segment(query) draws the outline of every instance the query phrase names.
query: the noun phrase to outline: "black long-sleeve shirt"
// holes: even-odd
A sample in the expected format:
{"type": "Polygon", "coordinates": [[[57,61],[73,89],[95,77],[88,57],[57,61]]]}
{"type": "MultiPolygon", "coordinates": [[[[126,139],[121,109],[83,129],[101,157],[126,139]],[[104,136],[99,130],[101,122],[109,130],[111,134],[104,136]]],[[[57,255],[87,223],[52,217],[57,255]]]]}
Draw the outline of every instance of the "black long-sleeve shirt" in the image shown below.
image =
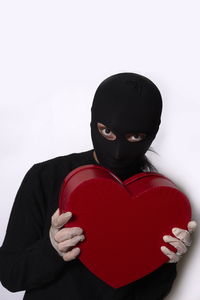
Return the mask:
{"type": "Polygon", "coordinates": [[[176,264],[165,264],[155,271],[145,277],[118,289],[114,289],[98,278],[85,267],[78,258],[69,262],[65,262],[52,246],[49,236],[49,231],[51,224],[51,217],[58,207],[58,198],[61,184],[66,175],[76,167],[88,164],[97,164],[92,155],[93,150],[80,153],[74,153],[69,155],[57,157],[34,165],[28,170],[17,192],[10,216],[3,244],[0,249],[0,280],[5,288],[13,292],[26,290],[23,300],[42,300],[46,299],[51,300],[112,300],[159,300],[164,298],[169,292],[176,276],[176,264]]]}

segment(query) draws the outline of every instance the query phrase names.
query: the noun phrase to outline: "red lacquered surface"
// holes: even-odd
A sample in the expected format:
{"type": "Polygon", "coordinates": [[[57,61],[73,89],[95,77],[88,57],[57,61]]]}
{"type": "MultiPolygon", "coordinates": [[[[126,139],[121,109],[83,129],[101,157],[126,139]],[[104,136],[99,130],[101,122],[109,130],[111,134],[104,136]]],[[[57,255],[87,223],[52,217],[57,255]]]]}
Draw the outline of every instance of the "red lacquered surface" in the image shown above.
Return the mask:
{"type": "MultiPolygon", "coordinates": [[[[178,227],[187,229],[187,224],[191,217],[191,209],[189,201],[185,194],[180,191],[172,181],[161,174],[150,172],[139,173],[122,182],[108,170],[100,166],[92,165],[87,165],[78,168],[69,173],[64,180],[60,191],[59,202],[60,213],[71,211],[73,216],[65,226],[70,227],[77,226],[83,228],[86,239],[78,245],[81,250],[79,258],[85,266],[99,278],[114,288],[120,287],[136,280],[148,274],[167,262],[168,258],[161,252],[160,247],[165,244],[162,237],[167,234],[173,235],[171,231],[172,227],[178,227]]],[[[174,250],[172,246],[167,246],[174,250]]]]}

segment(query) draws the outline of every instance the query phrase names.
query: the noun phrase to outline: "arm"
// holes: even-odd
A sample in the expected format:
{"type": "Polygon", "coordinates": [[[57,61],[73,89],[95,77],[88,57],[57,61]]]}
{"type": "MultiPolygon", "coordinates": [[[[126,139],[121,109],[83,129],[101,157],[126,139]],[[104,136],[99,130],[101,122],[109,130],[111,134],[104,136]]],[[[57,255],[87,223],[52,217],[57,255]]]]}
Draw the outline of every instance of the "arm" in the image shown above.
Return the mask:
{"type": "Polygon", "coordinates": [[[7,228],[6,234],[3,244],[0,249],[0,280],[3,286],[13,292],[34,288],[54,280],[66,265],[66,262],[63,260],[52,246],[49,236],[49,233],[44,234],[44,225],[46,221],[46,200],[42,188],[39,174],[40,168],[40,164],[36,164],[28,171],[24,178],[15,198],[7,228]]]}

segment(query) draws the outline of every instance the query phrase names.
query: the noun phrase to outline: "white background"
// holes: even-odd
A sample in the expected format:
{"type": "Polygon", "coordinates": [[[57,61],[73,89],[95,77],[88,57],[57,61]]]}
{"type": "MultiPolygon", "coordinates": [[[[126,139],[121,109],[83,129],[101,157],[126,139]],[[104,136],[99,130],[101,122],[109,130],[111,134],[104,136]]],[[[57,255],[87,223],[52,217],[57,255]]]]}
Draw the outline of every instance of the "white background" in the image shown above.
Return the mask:
{"type": "MultiPolygon", "coordinates": [[[[94,93],[100,82],[110,75],[121,72],[135,72],[148,77],[159,87],[163,97],[163,110],[162,121],[159,132],[152,146],[160,155],[153,154],[149,156],[160,171],[169,176],[181,186],[190,198],[193,210],[193,218],[199,222],[200,204],[199,163],[200,91],[199,29],[200,25],[199,12],[199,1],[170,0],[166,1],[155,0],[125,1],[110,0],[92,1],[43,0],[25,1],[4,1],[0,3],[0,127],[0,183],[0,241],[2,245],[10,212],[16,192],[27,170],[35,163],[66,154],[92,149],[90,134],[90,109],[94,93]]],[[[193,246],[179,265],[179,274],[172,291],[166,299],[187,300],[199,300],[200,291],[199,230],[193,235],[193,246]]],[[[0,285],[0,300],[22,299],[24,292],[12,293],[0,285]]]]}

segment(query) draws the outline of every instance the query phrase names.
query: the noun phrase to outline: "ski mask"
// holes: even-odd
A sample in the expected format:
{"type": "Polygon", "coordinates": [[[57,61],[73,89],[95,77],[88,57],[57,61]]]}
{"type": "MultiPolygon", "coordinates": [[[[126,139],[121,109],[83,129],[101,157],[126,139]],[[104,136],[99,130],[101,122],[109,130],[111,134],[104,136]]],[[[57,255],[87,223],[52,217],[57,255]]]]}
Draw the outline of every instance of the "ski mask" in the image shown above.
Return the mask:
{"type": "Polygon", "coordinates": [[[162,108],[162,100],[160,92],[154,83],[147,78],[141,75],[133,73],[120,73],[109,77],[100,84],[95,93],[91,110],[92,115],[91,124],[91,135],[94,148],[99,164],[110,170],[122,180],[132,175],[141,171],[140,167],[142,159],[154,139],[159,128],[162,108]],[[112,131],[117,138],[114,140],[108,140],[100,133],[96,123],[101,123],[105,125],[107,132],[112,131]],[[140,141],[135,142],[127,140],[127,134],[132,133],[135,135],[145,133],[145,138],[140,141]]]}

